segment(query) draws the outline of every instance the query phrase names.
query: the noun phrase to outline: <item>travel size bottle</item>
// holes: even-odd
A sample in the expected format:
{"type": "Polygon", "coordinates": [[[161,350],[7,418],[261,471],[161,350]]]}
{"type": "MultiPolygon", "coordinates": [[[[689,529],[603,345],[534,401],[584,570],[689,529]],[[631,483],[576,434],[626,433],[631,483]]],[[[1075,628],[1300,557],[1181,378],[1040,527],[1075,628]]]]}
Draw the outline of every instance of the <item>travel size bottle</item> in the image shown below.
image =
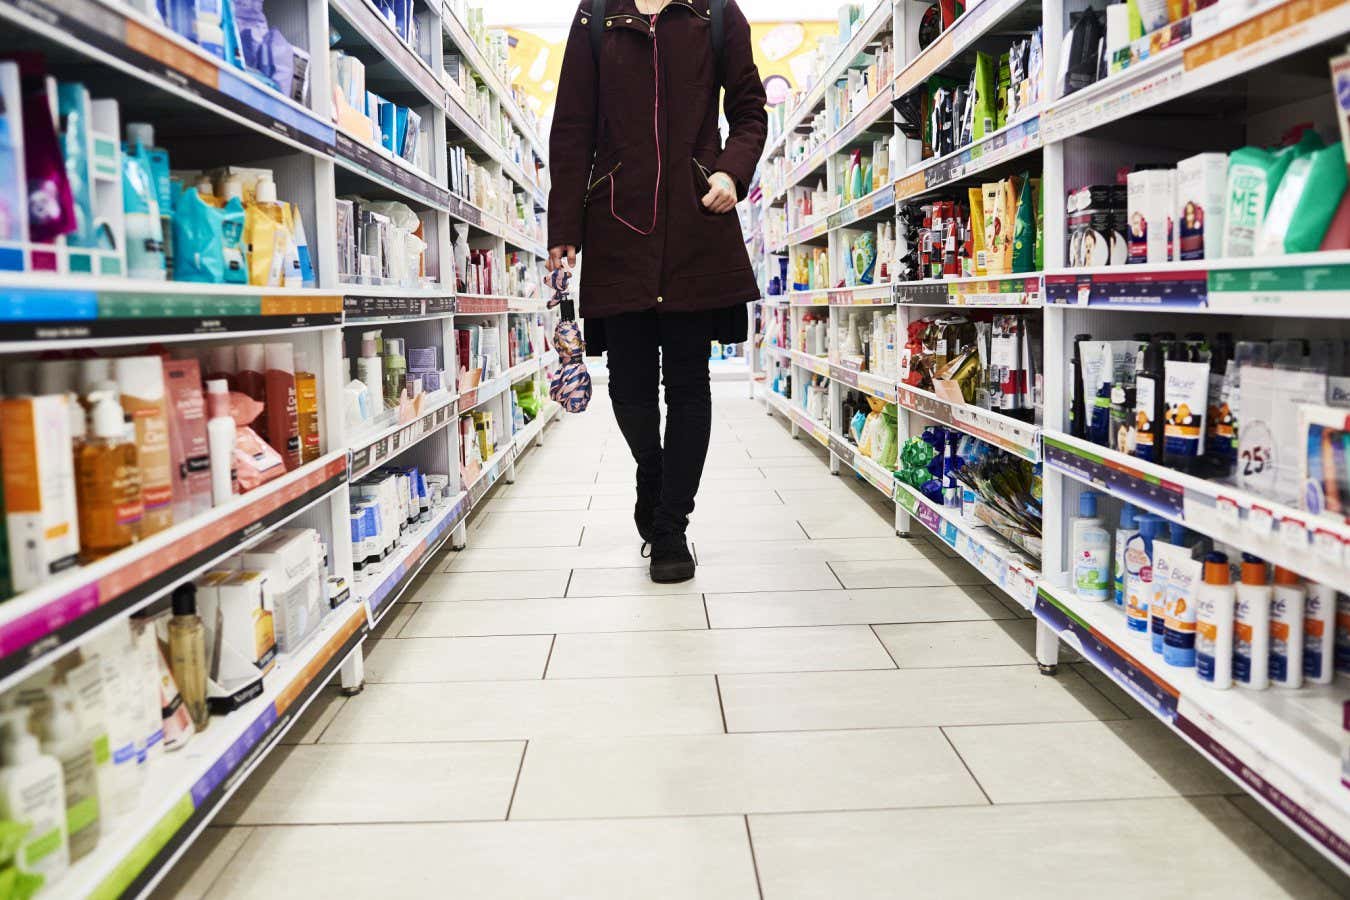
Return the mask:
{"type": "Polygon", "coordinates": [[[76,478],[81,557],[86,562],[101,558],[128,546],[138,539],[143,509],[141,486],[141,475],[135,441],[128,437],[123,411],[115,386],[106,383],[90,394],[92,431],[78,448],[76,456],[76,478]]]}

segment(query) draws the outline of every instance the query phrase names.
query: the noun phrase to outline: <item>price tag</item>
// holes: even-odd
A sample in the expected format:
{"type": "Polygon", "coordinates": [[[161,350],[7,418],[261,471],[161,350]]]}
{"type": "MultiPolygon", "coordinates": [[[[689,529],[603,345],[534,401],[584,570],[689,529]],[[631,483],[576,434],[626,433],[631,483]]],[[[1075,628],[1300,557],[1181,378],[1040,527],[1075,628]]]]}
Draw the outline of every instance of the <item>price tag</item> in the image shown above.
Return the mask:
{"type": "Polygon", "coordinates": [[[1248,528],[1259,536],[1268,536],[1273,533],[1274,523],[1271,511],[1254,504],[1247,519],[1248,528]]]}
{"type": "Polygon", "coordinates": [[[1291,549],[1305,551],[1308,546],[1308,535],[1304,522],[1290,518],[1282,518],[1280,524],[1280,537],[1283,544],[1291,549]]]}
{"type": "Polygon", "coordinates": [[[1339,536],[1326,530],[1318,529],[1314,535],[1314,551],[1319,558],[1333,565],[1339,566],[1343,564],[1344,545],[1339,536]]]}
{"type": "Polygon", "coordinates": [[[1235,529],[1240,528],[1240,510],[1235,500],[1221,496],[1216,499],[1216,509],[1219,522],[1225,527],[1235,529]]]}

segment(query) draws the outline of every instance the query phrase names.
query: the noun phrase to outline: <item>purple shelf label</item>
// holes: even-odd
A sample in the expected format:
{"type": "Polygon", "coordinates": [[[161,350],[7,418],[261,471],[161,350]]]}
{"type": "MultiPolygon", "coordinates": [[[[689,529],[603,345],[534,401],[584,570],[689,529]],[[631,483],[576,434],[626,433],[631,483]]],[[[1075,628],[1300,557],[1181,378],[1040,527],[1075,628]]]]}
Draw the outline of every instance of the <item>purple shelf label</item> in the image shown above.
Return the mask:
{"type": "Polygon", "coordinates": [[[1098,306],[1151,306],[1167,308],[1203,308],[1207,306],[1208,280],[1205,270],[1179,272],[1133,272],[1117,268],[1095,273],[1046,276],[1046,303],[1098,306]]]}
{"type": "Polygon", "coordinates": [[[1179,517],[1184,515],[1185,492],[1180,486],[1150,479],[1141,473],[1129,471],[1119,466],[1109,464],[1105,459],[1092,458],[1072,448],[1060,445],[1047,438],[1043,443],[1044,459],[1053,467],[1103,488],[1117,495],[1123,495],[1133,503],[1165,516],[1179,517]]]}
{"type": "Polygon", "coordinates": [[[99,605],[99,594],[96,581],[81,586],[67,594],[20,617],[0,628],[0,659],[23,650],[29,659],[34,659],[53,649],[62,639],[57,633],[67,625],[94,611],[99,605]]]}
{"type": "Polygon", "coordinates": [[[200,808],[207,798],[237,770],[259,746],[261,741],[278,718],[274,703],[269,705],[232,744],[200,779],[193,786],[191,792],[194,808],[200,808]]]}

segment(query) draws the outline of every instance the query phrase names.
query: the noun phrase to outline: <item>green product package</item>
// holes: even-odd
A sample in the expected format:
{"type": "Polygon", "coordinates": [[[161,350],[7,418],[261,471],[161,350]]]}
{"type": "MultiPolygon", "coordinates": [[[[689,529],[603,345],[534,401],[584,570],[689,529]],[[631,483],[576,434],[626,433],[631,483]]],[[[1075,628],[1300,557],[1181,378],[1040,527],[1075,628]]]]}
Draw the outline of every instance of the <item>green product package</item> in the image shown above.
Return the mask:
{"type": "Polygon", "coordinates": [[[1295,145],[1272,151],[1257,147],[1241,147],[1230,155],[1227,184],[1223,247],[1223,257],[1249,257],[1254,256],[1266,214],[1285,173],[1294,160],[1321,148],[1322,141],[1313,130],[1307,129],[1295,145]]]}
{"type": "Polygon", "coordinates": [[[1033,265],[1034,271],[1044,271],[1044,246],[1045,242],[1044,229],[1044,193],[1042,189],[1042,178],[1032,179],[1033,185],[1033,192],[1035,199],[1035,243],[1033,265]]]}
{"type": "Polygon", "coordinates": [[[225,265],[221,211],[206,203],[194,187],[188,187],[177,198],[172,226],[174,245],[176,249],[174,280],[186,282],[219,284],[225,282],[225,265]]]}
{"type": "Polygon", "coordinates": [[[1343,145],[1338,142],[1314,152],[1297,156],[1289,165],[1267,209],[1256,247],[1256,255],[1309,252],[1318,250],[1347,186],[1346,164],[1343,145]]]}
{"type": "Polygon", "coordinates": [[[517,403],[522,410],[532,420],[537,417],[540,409],[540,402],[534,388],[534,381],[518,384],[515,390],[517,403]]]}
{"type": "Polygon", "coordinates": [[[1020,193],[1014,223],[1011,272],[1018,273],[1033,271],[1036,244],[1035,203],[1032,181],[1028,174],[1022,177],[1020,193]]]}
{"type": "Polygon", "coordinates": [[[1006,126],[1007,118],[1009,92],[1011,88],[1011,71],[1009,54],[1005,53],[999,57],[997,80],[996,97],[996,114],[995,129],[1001,129],[1006,126]]]}
{"type": "Polygon", "coordinates": [[[977,140],[996,130],[999,116],[998,105],[995,101],[996,96],[1000,96],[994,59],[987,53],[977,52],[972,82],[976,95],[969,101],[974,103],[974,111],[972,137],[977,140]]]}

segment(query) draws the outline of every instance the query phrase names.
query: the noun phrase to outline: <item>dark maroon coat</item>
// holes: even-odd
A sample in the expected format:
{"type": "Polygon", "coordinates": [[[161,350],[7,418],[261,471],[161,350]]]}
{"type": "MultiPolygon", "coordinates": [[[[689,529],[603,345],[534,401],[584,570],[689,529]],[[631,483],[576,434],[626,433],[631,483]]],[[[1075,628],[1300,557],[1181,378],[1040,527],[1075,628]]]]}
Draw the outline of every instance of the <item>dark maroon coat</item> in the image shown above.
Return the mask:
{"type": "Polygon", "coordinates": [[[720,215],[705,211],[699,200],[709,190],[704,172],[725,172],[736,179],[739,199],[745,198],[766,140],[766,92],[753,59],[750,26],[734,0],[726,2],[724,64],[729,140],[721,145],[715,69],[709,26],[709,0],[674,0],[659,15],[654,26],[632,0],[609,0],[599,68],[599,82],[590,40],[590,0],[583,0],[572,22],[564,57],[550,141],[549,247],[572,244],[585,249],[580,298],[580,315],[598,317],[653,308],[676,312],[716,309],[755,300],[760,293],[735,211],[720,215]]]}

